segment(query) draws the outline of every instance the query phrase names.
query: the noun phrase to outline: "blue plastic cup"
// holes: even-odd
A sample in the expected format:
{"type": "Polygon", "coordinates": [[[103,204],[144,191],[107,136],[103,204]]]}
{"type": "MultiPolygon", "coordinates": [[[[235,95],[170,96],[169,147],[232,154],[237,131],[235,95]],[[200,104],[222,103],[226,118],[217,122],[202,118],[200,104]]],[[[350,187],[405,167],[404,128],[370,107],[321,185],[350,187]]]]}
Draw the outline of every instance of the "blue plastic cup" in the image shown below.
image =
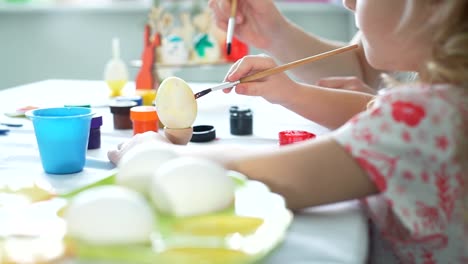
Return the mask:
{"type": "Polygon", "coordinates": [[[42,166],[46,173],[55,174],[68,174],[82,171],[85,165],[87,148],[90,130],[91,121],[93,114],[91,108],[79,107],[60,107],[56,108],[43,108],[30,111],[25,115],[32,120],[41,160],[42,166]]]}

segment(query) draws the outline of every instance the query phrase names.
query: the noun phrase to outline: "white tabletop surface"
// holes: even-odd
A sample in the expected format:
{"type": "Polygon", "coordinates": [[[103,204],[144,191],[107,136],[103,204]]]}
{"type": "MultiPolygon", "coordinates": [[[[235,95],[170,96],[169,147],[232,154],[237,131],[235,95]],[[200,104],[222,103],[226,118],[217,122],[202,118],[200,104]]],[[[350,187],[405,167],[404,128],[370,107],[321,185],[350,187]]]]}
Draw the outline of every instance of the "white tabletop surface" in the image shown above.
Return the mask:
{"type": "MultiPolygon", "coordinates": [[[[20,128],[12,128],[8,135],[0,136],[0,176],[8,173],[11,177],[23,174],[27,168],[18,164],[32,163],[31,168],[40,171],[40,164],[32,124],[26,119],[9,119],[2,114],[29,105],[42,107],[61,106],[65,104],[91,104],[96,113],[103,114],[104,122],[102,129],[102,148],[88,151],[88,163],[92,162],[96,171],[111,170],[112,166],[106,158],[107,150],[115,147],[118,143],[130,138],[133,132],[129,130],[114,130],[108,106],[108,89],[104,81],[47,80],[0,91],[0,122],[5,121],[21,122],[24,126],[20,128]]],[[[368,240],[367,221],[356,201],[346,202],[313,208],[297,213],[283,243],[264,261],[268,263],[364,263],[368,252],[368,240]]],[[[326,129],[279,106],[270,104],[262,99],[218,92],[214,92],[197,100],[199,111],[194,125],[205,124],[215,126],[218,139],[208,144],[232,144],[267,145],[278,144],[277,137],[279,131],[293,129],[307,130],[318,135],[327,133],[326,129]],[[232,136],[229,131],[229,109],[231,105],[245,106],[253,109],[254,131],[253,136],[232,136]]],[[[214,84],[192,83],[191,87],[197,92],[214,84]]],[[[66,189],[68,185],[78,184],[70,179],[67,183],[51,183],[66,189]]],[[[128,83],[123,92],[131,94],[134,89],[134,83],[128,83]]],[[[103,177],[96,172],[96,177],[103,177]]]]}

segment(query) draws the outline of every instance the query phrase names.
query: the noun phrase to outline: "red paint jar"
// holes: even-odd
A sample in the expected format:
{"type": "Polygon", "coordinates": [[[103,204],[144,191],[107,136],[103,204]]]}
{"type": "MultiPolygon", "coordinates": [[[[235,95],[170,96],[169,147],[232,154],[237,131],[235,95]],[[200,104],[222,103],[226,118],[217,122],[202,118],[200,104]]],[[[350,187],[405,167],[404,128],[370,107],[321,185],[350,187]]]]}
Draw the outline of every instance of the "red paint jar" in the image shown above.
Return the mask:
{"type": "Polygon", "coordinates": [[[317,136],[314,134],[306,131],[298,130],[285,130],[287,131],[283,131],[279,132],[279,142],[280,146],[285,145],[291,144],[293,143],[302,141],[315,138],[317,136]]]}
{"type": "Polygon", "coordinates": [[[156,107],[152,106],[138,106],[132,108],[130,112],[130,118],[133,124],[134,135],[145,132],[150,131],[158,132],[159,126],[159,119],[156,111],[156,107]]]}

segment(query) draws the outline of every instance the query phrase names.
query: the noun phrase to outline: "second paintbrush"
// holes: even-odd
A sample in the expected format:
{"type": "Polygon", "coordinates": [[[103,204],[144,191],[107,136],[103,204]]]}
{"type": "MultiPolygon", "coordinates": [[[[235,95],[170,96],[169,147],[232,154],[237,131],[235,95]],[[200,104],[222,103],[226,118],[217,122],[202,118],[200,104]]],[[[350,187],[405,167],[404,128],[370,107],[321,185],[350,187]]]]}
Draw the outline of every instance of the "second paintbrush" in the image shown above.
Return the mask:
{"type": "Polygon", "coordinates": [[[237,0],[232,0],[231,3],[231,10],[230,17],[228,21],[227,35],[226,38],[226,49],[227,55],[231,55],[233,36],[234,36],[235,24],[235,20],[237,8],[237,0]]]}

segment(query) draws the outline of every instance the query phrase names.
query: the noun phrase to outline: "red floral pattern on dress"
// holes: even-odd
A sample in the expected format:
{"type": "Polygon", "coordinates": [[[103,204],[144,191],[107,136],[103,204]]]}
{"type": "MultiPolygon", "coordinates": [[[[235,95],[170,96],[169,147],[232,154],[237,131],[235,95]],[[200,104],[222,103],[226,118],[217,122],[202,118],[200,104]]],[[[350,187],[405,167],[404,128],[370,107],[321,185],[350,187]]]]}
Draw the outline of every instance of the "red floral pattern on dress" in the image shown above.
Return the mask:
{"type": "Polygon", "coordinates": [[[417,201],[416,204],[417,208],[416,213],[422,220],[422,227],[426,229],[435,230],[444,226],[441,217],[439,213],[439,208],[435,206],[429,206],[423,202],[421,201],[417,201]]]}
{"type": "Polygon", "coordinates": [[[370,144],[375,143],[376,138],[375,136],[369,129],[365,128],[366,129],[358,130],[354,131],[354,136],[359,139],[367,142],[370,144]]]}
{"type": "Polygon", "coordinates": [[[380,127],[380,131],[383,133],[391,132],[391,125],[388,123],[382,123],[380,127]]]}
{"type": "Polygon", "coordinates": [[[432,121],[433,125],[438,125],[440,124],[442,120],[440,116],[439,115],[435,115],[432,117],[432,121]]]}
{"type": "Polygon", "coordinates": [[[407,170],[403,172],[403,178],[409,181],[413,181],[415,177],[414,176],[412,172],[408,170],[407,170]]]}
{"type": "Polygon", "coordinates": [[[445,136],[437,136],[435,139],[437,148],[442,151],[446,151],[448,147],[449,143],[447,137],[445,136]]]}
{"type": "Polygon", "coordinates": [[[377,167],[376,167],[371,163],[365,159],[361,158],[356,158],[357,162],[370,174],[370,176],[380,191],[384,191],[386,188],[386,182],[385,178],[378,169],[377,167]]]}
{"type": "Polygon", "coordinates": [[[425,183],[429,183],[430,176],[429,175],[427,171],[423,171],[421,174],[421,181],[425,183]]]}
{"type": "Polygon", "coordinates": [[[468,123],[463,123],[464,118],[454,118],[455,116],[468,114],[468,106],[458,102],[464,96],[452,96],[454,90],[447,86],[418,86],[396,89],[376,99],[371,109],[358,115],[341,128],[334,132],[335,140],[345,147],[382,193],[363,199],[363,205],[371,220],[372,225],[378,228],[377,239],[385,242],[377,242],[379,255],[374,258],[370,256],[370,263],[468,263],[468,245],[462,241],[468,236],[468,224],[462,204],[465,182],[464,177],[468,172],[463,170],[463,162],[456,157],[457,144],[454,136],[457,132],[468,133],[468,123]]]}
{"type": "Polygon", "coordinates": [[[416,127],[425,116],[425,110],[420,106],[410,102],[398,101],[393,103],[392,104],[392,115],[394,120],[398,122],[402,122],[406,124],[411,127],[416,127]]]}
{"type": "Polygon", "coordinates": [[[403,131],[401,137],[403,140],[403,141],[407,142],[411,142],[412,138],[411,139],[411,134],[407,131],[403,131]]]}
{"type": "Polygon", "coordinates": [[[455,203],[454,198],[455,200],[454,194],[456,193],[454,189],[452,189],[450,183],[451,179],[451,175],[447,174],[445,163],[440,170],[436,174],[436,184],[438,192],[438,204],[445,214],[445,216],[449,221],[451,218],[455,203]]]}
{"type": "Polygon", "coordinates": [[[376,108],[371,112],[371,116],[376,117],[377,117],[381,116],[382,112],[380,108],[376,108]]]}

